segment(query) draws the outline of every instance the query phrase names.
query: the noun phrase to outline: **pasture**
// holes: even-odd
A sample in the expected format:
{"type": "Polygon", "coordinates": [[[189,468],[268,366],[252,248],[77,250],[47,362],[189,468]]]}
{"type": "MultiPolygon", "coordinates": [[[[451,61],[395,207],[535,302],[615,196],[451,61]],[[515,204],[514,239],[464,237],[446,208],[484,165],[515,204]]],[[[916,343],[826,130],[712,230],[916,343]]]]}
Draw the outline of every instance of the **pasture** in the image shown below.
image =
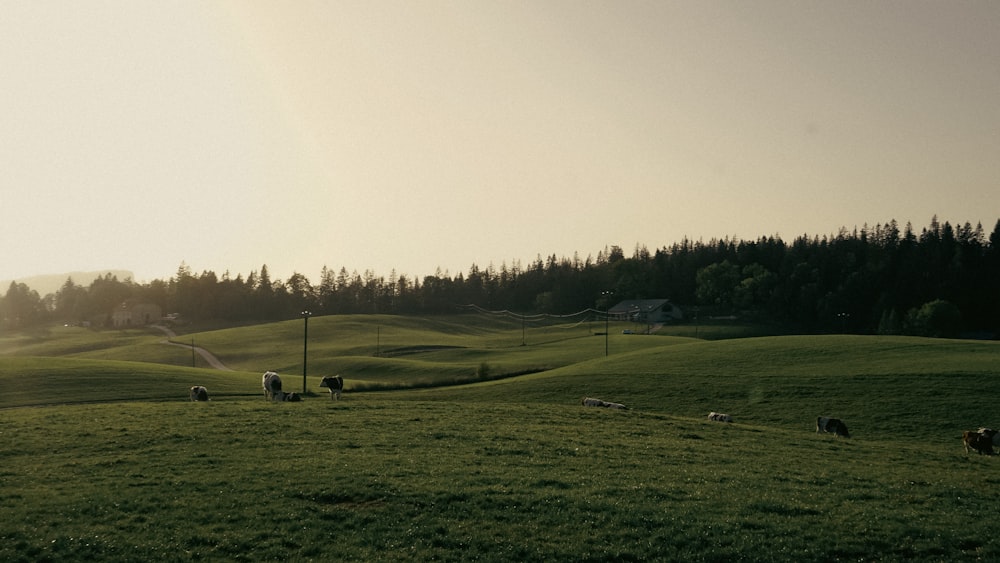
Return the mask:
{"type": "MultiPolygon", "coordinates": [[[[999,560],[1000,549],[990,518],[1000,499],[1000,457],[964,453],[960,431],[999,423],[993,403],[1000,392],[1000,345],[990,342],[847,336],[772,337],[717,341],[613,334],[608,358],[594,336],[542,339],[521,347],[519,327],[418,327],[383,349],[406,348],[404,355],[378,354],[346,337],[310,346],[310,392],[318,391],[319,377],[334,368],[348,379],[347,391],[339,403],[316,393],[301,403],[265,403],[259,388],[265,355],[293,367],[301,345],[301,323],[289,323],[284,346],[276,338],[286,327],[249,327],[193,336],[239,371],[229,372],[137,361],[94,359],[92,350],[45,358],[39,341],[27,356],[0,349],[0,408],[0,557],[7,561],[99,559],[130,560],[600,561],[657,560],[685,561],[999,560]],[[457,386],[437,386],[484,363],[526,375],[457,386]],[[848,440],[814,433],[816,415],[843,417],[854,436],[848,440]],[[394,391],[370,392],[351,387],[353,365],[366,368],[366,382],[380,382],[394,391]],[[626,403],[628,411],[581,407],[583,395],[626,403]],[[214,395],[210,403],[189,403],[186,387],[204,383],[214,395]],[[704,420],[711,410],[733,414],[732,425],[704,420]]],[[[286,386],[301,385],[301,376],[285,370],[286,386]]]]}

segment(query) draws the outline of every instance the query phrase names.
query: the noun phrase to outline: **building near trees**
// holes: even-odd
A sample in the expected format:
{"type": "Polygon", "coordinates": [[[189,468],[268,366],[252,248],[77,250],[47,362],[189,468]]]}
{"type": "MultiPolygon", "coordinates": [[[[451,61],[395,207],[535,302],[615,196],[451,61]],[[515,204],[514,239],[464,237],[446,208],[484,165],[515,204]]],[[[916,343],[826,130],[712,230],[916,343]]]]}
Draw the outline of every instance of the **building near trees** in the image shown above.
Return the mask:
{"type": "Polygon", "coordinates": [[[143,302],[125,301],[120,307],[115,309],[111,314],[112,326],[116,328],[142,327],[160,322],[162,315],[162,310],[160,306],[149,302],[143,302]]]}
{"type": "Polygon", "coordinates": [[[683,311],[667,299],[633,299],[622,301],[608,309],[608,314],[612,319],[647,324],[660,324],[678,321],[683,319],[683,311]]]}

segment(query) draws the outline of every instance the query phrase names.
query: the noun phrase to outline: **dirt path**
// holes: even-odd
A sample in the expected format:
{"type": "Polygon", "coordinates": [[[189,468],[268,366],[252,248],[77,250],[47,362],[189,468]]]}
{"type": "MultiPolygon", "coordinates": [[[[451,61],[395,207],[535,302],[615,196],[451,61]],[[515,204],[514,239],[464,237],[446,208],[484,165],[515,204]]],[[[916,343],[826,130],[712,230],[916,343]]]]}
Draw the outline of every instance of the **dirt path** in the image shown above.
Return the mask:
{"type": "Polygon", "coordinates": [[[161,341],[161,343],[171,345],[182,347],[188,349],[192,349],[208,362],[213,368],[226,371],[234,371],[225,365],[211,353],[203,348],[191,345],[173,342],[169,339],[176,338],[177,335],[169,328],[161,325],[153,325],[153,328],[159,329],[167,335],[167,338],[161,341]]]}

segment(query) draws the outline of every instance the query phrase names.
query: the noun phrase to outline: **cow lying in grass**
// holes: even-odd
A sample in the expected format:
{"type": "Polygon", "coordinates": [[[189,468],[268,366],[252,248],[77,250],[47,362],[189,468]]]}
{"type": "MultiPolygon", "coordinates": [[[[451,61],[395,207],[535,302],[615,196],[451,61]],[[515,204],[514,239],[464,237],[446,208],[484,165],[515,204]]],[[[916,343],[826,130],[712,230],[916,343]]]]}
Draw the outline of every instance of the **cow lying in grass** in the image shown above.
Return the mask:
{"type": "Polygon", "coordinates": [[[207,389],[203,386],[192,386],[190,389],[190,401],[208,401],[209,399],[207,389]]]}
{"type": "Polygon", "coordinates": [[[713,411],[708,414],[708,420],[713,421],[729,423],[733,422],[732,418],[729,414],[719,413],[713,411]]]}
{"type": "Polygon", "coordinates": [[[618,403],[609,402],[596,398],[584,397],[581,402],[583,406],[601,407],[617,409],[628,409],[625,405],[618,403]]]}
{"type": "Polygon", "coordinates": [[[328,388],[330,392],[331,400],[335,399],[340,400],[343,387],[343,379],[339,374],[334,376],[324,376],[319,387],[324,388],[328,388]]]}
{"type": "Polygon", "coordinates": [[[833,433],[837,436],[840,437],[850,438],[850,435],[846,425],[842,420],[836,418],[824,417],[817,417],[816,432],[819,433],[833,433]]]}
{"type": "Polygon", "coordinates": [[[266,371],[262,377],[262,384],[264,391],[265,399],[271,401],[283,401],[285,395],[282,391],[282,386],[280,376],[275,371],[266,371]]]}

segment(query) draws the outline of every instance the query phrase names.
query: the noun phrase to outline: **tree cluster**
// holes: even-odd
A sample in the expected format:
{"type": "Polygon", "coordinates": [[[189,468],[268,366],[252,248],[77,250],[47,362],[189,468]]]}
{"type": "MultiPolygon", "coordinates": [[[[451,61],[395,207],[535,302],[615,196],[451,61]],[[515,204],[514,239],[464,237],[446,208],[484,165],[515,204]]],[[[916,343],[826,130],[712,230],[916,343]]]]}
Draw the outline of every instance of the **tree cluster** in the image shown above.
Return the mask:
{"type": "Polygon", "coordinates": [[[988,237],[981,226],[941,224],[936,217],[918,235],[909,223],[901,230],[895,221],[822,237],[803,235],[788,243],[777,236],[748,240],[714,239],[708,242],[684,240],[653,251],[638,245],[629,257],[617,245],[603,250],[594,258],[538,258],[532,263],[471,268],[454,276],[438,272],[421,280],[392,272],[387,276],[323,268],[318,285],[297,272],[285,281],[271,279],[266,265],[245,277],[206,271],[196,275],[183,263],[173,278],[140,284],[106,275],[85,288],[68,279],[58,292],[42,297],[23,284],[12,283],[0,305],[0,321],[6,326],[26,326],[49,321],[103,323],[116,306],[148,301],[190,320],[269,321],[297,318],[305,310],[315,315],[373,313],[402,314],[449,314],[466,305],[530,313],[566,314],[593,307],[606,308],[618,300],[664,298],[701,315],[732,315],[752,321],[782,324],[797,332],[843,332],[950,336],[973,332],[995,335],[1000,327],[1000,219],[988,237]]]}

